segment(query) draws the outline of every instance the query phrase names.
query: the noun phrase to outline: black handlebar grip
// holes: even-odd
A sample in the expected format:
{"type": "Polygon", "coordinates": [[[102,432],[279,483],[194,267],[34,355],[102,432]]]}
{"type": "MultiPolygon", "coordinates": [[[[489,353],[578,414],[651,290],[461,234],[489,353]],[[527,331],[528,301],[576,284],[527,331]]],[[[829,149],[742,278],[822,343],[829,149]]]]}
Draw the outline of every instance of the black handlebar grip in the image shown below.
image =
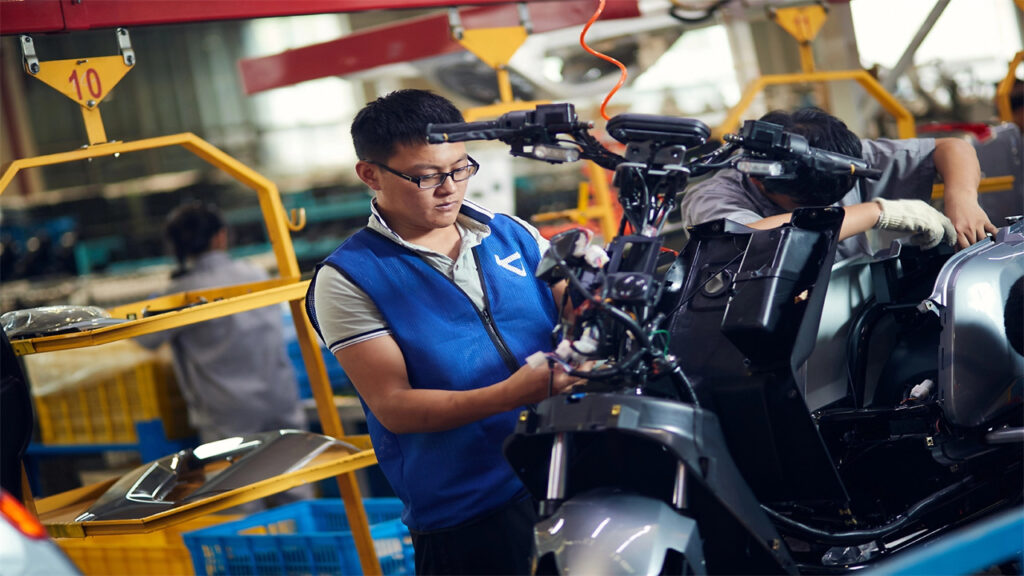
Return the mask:
{"type": "Polygon", "coordinates": [[[427,124],[427,142],[433,144],[451,142],[460,142],[476,140],[491,140],[498,139],[509,131],[500,127],[496,121],[478,121],[472,122],[437,124],[427,124]]]}
{"type": "Polygon", "coordinates": [[[860,176],[869,179],[876,180],[882,177],[883,171],[881,170],[869,168],[864,168],[862,169],[855,169],[854,174],[856,176],[860,176]]]}
{"type": "Polygon", "coordinates": [[[870,168],[864,160],[836,153],[813,147],[808,147],[804,155],[810,159],[812,164],[815,168],[838,174],[847,173],[852,176],[871,179],[877,179],[881,177],[882,171],[870,168]]]}

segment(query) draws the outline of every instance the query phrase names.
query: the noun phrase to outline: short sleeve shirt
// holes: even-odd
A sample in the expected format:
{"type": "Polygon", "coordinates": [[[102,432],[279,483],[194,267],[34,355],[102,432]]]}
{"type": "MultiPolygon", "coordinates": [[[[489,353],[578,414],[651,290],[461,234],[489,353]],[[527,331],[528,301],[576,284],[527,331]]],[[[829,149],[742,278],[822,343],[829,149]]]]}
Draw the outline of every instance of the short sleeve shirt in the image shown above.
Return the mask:
{"type": "MultiPolygon", "coordinates": [[[[321,335],[332,353],[351,345],[388,334],[390,330],[372,299],[335,269],[329,266],[322,266],[318,272],[314,288],[315,312],[321,335]]],[[[456,225],[461,237],[460,252],[454,260],[448,256],[405,241],[392,230],[377,210],[376,203],[372,202],[370,215],[367,227],[381,234],[385,237],[417,253],[434,268],[454,281],[470,298],[479,309],[484,309],[484,294],[472,249],[480,244],[483,239],[490,235],[490,227],[461,213],[457,218],[456,225]]],[[[548,243],[533,226],[513,216],[521,224],[526,228],[537,241],[542,255],[547,249],[548,243]]]]}
{"type": "MultiPolygon", "coordinates": [[[[875,140],[862,140],[863,158],[870,166],[883,172],[879,180],[862,180],[835,205],[850,206],[882,197],[888,199],[912,199],[929,200],[936,173],[933,158],[935,139],[905,139],[899,140],[879,139],[875,140]]],[[[732,169],[725,169],[692,187],[684,194],[680,207],[683,225],[690,226],[717,219],[726,218],[742,224],[747,224],[789,211],[774,203],[759,191],[746,175],[732,169]]],[[[864,234],[859,234],[840,242],[837,259],[870,253],[869,242],[864,234]]]]}

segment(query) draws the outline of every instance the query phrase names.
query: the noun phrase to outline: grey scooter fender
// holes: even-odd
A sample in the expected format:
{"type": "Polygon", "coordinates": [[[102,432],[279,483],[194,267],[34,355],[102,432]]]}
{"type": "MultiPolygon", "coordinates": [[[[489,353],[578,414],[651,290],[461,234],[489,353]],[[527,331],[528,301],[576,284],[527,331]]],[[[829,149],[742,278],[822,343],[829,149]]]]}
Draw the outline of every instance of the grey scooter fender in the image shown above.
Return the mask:
{"type": "Polygon", "coordinates": [[[706,574],[701,541],[697,524],[693,519],[679,513],[663,502],[647,497],[606,489],[596,489],[568,500],[550,517],[537,524],[535,532],[538,560],[552,554],[559,574],[568,575],[656,575],[661,572],[666,556],[674,551],[686,561],[692,574],[706,574]]]}

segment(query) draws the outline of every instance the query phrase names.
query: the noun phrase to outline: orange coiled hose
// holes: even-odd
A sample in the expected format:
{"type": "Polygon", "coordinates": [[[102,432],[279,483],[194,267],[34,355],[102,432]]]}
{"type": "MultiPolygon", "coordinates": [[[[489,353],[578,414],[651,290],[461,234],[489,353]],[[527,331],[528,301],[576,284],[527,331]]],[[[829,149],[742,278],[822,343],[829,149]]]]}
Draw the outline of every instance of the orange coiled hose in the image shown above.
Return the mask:
{"type": "Polygon", "coordinates": [[[599,18],[605,7],[605,0],[600,0],[597,10],[584,27],[580,36],[580,43],[585,51],[606,61],[615,64],[621,71],[620,78],[616,85],[611,89],[605,98],[600,108],[600,113],[605,121],[610,119],[606,111],[607,104],[615,93],[618,91],[625,82],[628,74],[626,67],[619,61],[609,56],[596,51],[587,45],[585,38],[588,31],[593,24],[599,18]]]}

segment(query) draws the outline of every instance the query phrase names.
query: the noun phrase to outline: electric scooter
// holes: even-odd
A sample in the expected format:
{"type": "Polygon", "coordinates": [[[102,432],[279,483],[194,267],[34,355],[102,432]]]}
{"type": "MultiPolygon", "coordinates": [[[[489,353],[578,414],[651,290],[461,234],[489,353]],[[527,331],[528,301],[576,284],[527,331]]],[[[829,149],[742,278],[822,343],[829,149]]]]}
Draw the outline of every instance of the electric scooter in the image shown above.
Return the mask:
{"type": "Polygon", "coordinates": [[[858,269],[862,273],[837,285],[829,300],[859,296],[843,329],[820,335],[843,210],[835,207],[797,209],[787,226],[758,231],[724,219],[695,226],[680,254],[665,250],[660,232],[690,178],[728,167],[761,177],[792,177],[800,166],[824,173],[876,179],[880,174],[861,160],[810,147],[804,138],[767,122],[749,121],[712,153],[696,154],[711,132],[698,120],[629,114],[608,121],[606,132],[627,147],[622,157],[601,145],[568,103],[509,113],[494,121],[429,126],[428,141],[501,140],[518,156],[556,163],[587,159],[613,171],[624,213],[620,233],[602,254],[587,246],[588,234],[576,229],[556,235],[535,274],[550,282],[566,281],[577,313],[558,324],[556,351],[546,356],[589,383],[522,412],[515,432],[505,443],[505,456],[539,504],[542,519],[536,528],[536,574],[597,574],[844,573],[864,568],[962,526],[1023,502],[1024,355],[1011,341],[1020,330],[1020,278],[1024,277],[1024,223],[1003,227],[996,236],[955,254],[949,249],[922,250],[899,242],[858,269]],[[846,353],[823,362],[842,367],[840,382],[816,380],[815,346],[846,353]],[[596,369],[577,370],[582,361],[596,361],[596,369]]]}

